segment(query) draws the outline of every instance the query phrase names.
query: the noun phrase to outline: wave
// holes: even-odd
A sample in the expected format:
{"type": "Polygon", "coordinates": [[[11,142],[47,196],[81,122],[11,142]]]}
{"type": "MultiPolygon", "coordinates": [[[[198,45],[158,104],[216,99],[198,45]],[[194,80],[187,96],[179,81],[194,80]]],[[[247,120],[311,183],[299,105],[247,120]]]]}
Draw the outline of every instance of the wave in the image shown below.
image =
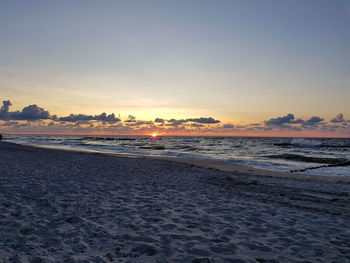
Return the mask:
{"type": "Polygon", "coordinates": [[[329,142],[324,142],[316,140],[307,139],[301,138],[298,138],[294,139],[290,142],[286,142],[276,143],[272,144],[275,146],[290,147],[310,148],[316,148],[320,147],[325,148],[350,148],[350,144],[349,143],[341,142],[342,143],[336,142],[332,142],[335,144],[333,144],[329,142]]]}
{"type": "Polygon", "coordinates": [[[82,137],[81,140],[90,140],[105,141],[109,141],[113,140],[118,141],[120,140],[125,141],[133,141],[137,139],[135,138],[125,138],[109,137],[82,137]]]}
{"type": "Polygon", "coordinates": [[[177,151],[179,150],[182,151],[180,150],[185,151],[198,151],[199,149],[189,145],[176,145],[169,147],[170,150],[174,150],[177,151]]]}
{"type": "Polygon", "coordinates": [[[305,162],[315,163],[330,164],[337,164],[347,162],[348,160],[344,158],[335,158],[317,157],[307,156],[295,154],[282,154],[278,155],[272,155],[264,156],[268,158],[278,159],[282,159],[294,161],[305,162]]]}
{"type": "Polygon", "coordinates": [[[321,143],[323,142],[316,140],[301,138],[296,138],[291,141],[291,143],[292,145],[302,147],[317,147],[323,144],[321,143]]]}
{"type": "MultiPolygon", "coordinates": [[[[350,145],[335,145],[325,144],[321,144],[318,146],[316,147],[333,148],[350,148],[350,145]]],[[[276,146],[289,147],[296,147],[296,146],[298,147],[298,145],[295,145],[291,143],[275,143],[272,145],[276,146]]],[[[300,147],[307,148],[307,146],[299,146],[300,147]]],[[[317,146],[313,146],[311,147],[315,147],[317,146]]]]}

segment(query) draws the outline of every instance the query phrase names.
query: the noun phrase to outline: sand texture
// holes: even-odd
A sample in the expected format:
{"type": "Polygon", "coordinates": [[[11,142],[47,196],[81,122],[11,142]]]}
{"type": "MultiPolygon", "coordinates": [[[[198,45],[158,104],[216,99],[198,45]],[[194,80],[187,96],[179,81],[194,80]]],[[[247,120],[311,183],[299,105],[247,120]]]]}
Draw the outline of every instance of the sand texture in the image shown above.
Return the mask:
{"type": "Polygon", "coordinates": [[[350,262],[350,184],[346,182],[283,178],[262,175],[251,170],[251,174],[198,167],[183,163],[147,158],[125,158],[99,154],[42,149],[1,142],[0,149],[0,262],[66,262],[187,262],[191,263],[250,262],[266,263],[303,262],[345,263],[350,262]]]}

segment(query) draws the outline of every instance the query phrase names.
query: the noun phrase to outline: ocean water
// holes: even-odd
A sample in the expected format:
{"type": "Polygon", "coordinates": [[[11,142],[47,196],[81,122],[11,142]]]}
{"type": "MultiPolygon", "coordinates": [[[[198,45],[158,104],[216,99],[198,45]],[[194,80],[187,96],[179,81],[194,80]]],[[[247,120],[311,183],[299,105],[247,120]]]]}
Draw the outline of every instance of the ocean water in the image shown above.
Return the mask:
{"type": "Polygon", "coordinates": [[[302,173],[323,175],[340,176],[350,176],[350,165],[316,168],[314,167],[324,166],[342,163],[350,161],[350,138],[281,138],[259,137],[209,137],[165,136],[154,137],[144,136],[92,136],[70,135],[14,135],[8,134],[3,137],[7,141],[21,144],[66,149],[70,149],[139,155],[165,156],[200,159],[214,159],[219,160],[273,170],[286,171],[305,169],[302,173]]]}

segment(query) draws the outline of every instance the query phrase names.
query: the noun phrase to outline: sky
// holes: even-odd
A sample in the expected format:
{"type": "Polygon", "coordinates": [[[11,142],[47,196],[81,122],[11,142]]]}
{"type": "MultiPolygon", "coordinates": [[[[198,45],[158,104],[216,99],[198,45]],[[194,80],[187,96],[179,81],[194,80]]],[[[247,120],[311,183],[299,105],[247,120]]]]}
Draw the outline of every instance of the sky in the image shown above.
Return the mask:
{"type": "Polygon", "coordinates": [[[163,134],[202,135],[331,136],[350,137],[350,0],[310,0],[306,1],[284,0],[127,0],[123,1],[111,0],[57,0],[0,0],[0,100],[3,104],[0,113],[0,133],[85,133],[108,134],[142,134],[156,131],[163,134]],[[109,121],[103,118],[111,115],[109,121]]]}

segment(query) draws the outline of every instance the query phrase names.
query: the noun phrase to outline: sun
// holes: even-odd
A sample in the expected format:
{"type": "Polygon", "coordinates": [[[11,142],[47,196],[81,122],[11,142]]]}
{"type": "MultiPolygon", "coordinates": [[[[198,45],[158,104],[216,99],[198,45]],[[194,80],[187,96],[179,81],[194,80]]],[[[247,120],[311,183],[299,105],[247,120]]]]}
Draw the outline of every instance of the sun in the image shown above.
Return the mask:
{"type": "Polygon", "coordinates": [[[153,137],[157,137],[158,136],[157,133],[152,133],[151,136],[153,137]]]}

